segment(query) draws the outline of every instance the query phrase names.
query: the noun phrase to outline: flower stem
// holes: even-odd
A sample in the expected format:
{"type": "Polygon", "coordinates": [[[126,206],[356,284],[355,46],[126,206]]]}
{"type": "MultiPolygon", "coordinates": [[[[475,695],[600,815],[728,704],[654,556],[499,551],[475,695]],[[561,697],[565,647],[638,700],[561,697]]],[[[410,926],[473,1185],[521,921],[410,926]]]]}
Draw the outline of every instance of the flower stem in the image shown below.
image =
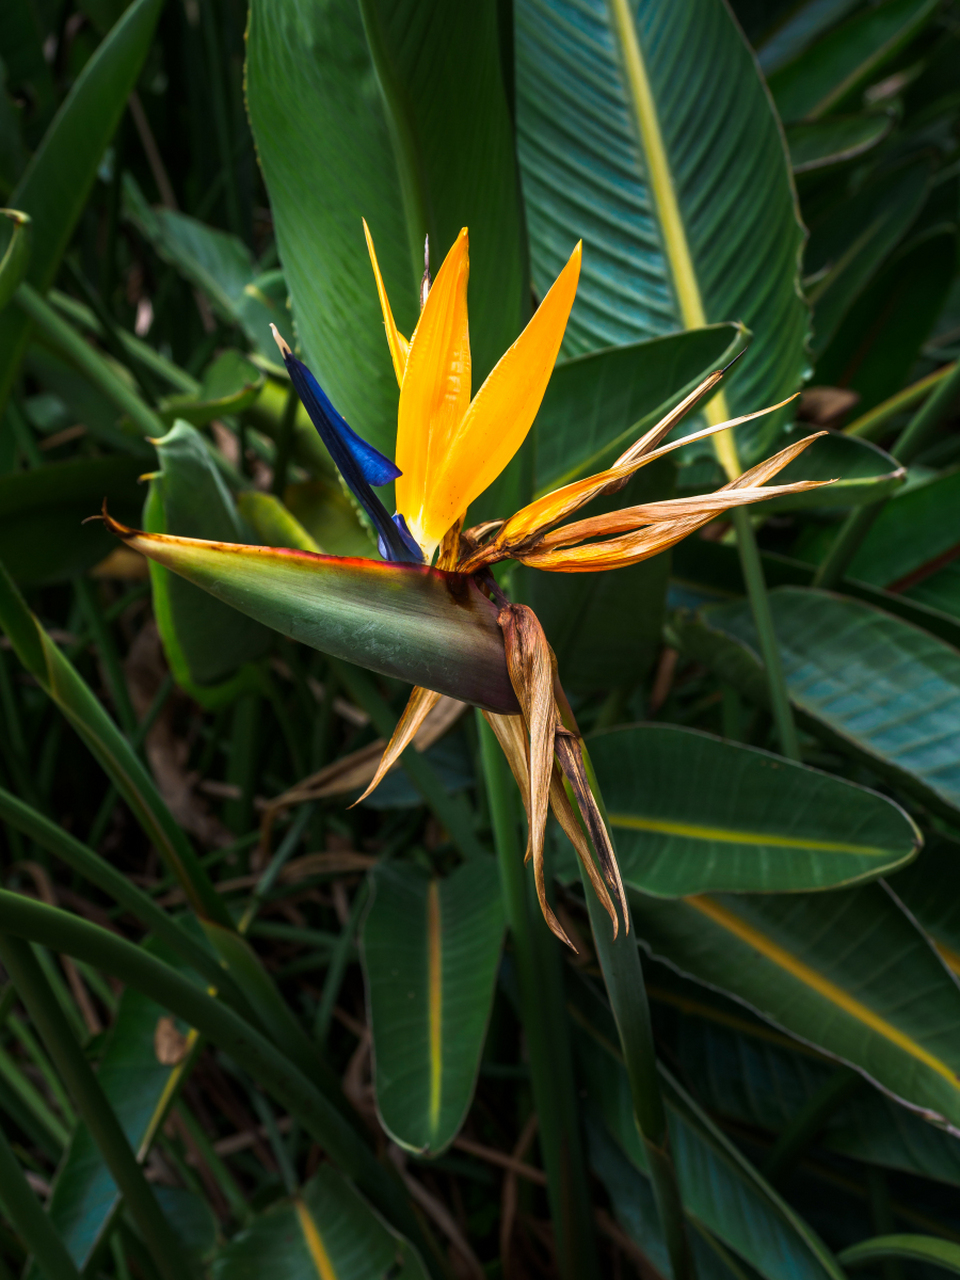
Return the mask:
{"type": "Polygon", "coordinates": [[[537,912],[530,911],[519,831],[515,786],[495,736],[481,715],[477,712],[482,758],[505,905],[513,944],[534,1099],[539,1121],[539,1139],[545,1170],[560,1273],[564,1280],[584,1280],[599,1275],[583,1152],[557,945],[537,912]]]}
{"type": "Polygon", "coordinates": [[[768,685],[771,708],[783,756],[793,760],[800,761],[799,742],[793,716],[759,553],[753,529],[746,508],[735,508],[732,515],[743,574],[752,611],[768,685]]]}
{"type": "MultiPolygon", "coordinates": [[[[632,919],[625,921],[614,940],[610,920],[581,865],[581,872],[594,942],[619,1035],[636,1121],[643,1141],[652,1184],[674,1280],[693,1280],[694,1268],[686,1228],[684,1211],[669,1146],[667,1120],[660,1090],[652,1028],[637,939],[632,919]]],[[[581,744],[590,785],[612,838],[612,833],[587,747],[581,744]]]]}
{"type": "Polygon", "coordinates": [[[80,1046],[75,1039],[28,943],[8,935],[0,935],[0,957],[50,1055],[73,1098],[78,1111],[100,1150],[115,1182],[164,1280],[181,1280],[194,1272],[170,1224],[163,1214],[117,1118],[80,1046]]]}

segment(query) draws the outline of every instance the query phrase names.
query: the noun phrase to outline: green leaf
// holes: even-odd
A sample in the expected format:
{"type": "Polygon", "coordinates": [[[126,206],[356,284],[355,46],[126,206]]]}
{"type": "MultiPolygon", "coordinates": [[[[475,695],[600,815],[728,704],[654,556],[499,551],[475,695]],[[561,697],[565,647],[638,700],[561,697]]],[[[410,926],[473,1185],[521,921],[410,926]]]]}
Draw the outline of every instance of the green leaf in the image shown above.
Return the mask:
{"type": "Polygon", "coordinates": [[[912,486],[883,508],[857,552],[848,571],[850,576],[903,595],[907,598],[960,617],[960,569],[957,564],[957,533],[954,516],[960,496],[960,468],[941,475],[931,477],[912,486]]]}
{"type": "Polygon", "coordinates": [[[928,941],[881,882],[826,894],[703,896],[676,901],[630,893],[639,939],[653,954],[699,982],[724,991],[800,1039],[849,1064],[892,1095],[932,1119],[957,1126],[960,1121],[960,1056],[957,1030],[960,1025],[960,990],[928,941]]]}
{"type": "Polygon", "coordinates": [[[537,440],[535,488],[537,496],[604,468],[714,370],[724,367],[743,349],[749,336],[735,325],[715,325],[706,328],[600,350],[557,363],[535,423],[537,440]]]}
{"type": "MultiPolygon", "coordinates": [[[[675,577],[681,586],[694,586],[698,603],[703,601],[712,602],[719,597],[741,595],[745,591],[737,547],[695,539],[688,539],[674,548],[672,555],[675,577]]],[[[851,577],[844,580],[844,592],[850,597],[864,601],[937,636],[956,648],[960,648],[960,619],[900,595],[884,591],[851,577]]],[[[794,558],[763,551],[761,557],[767,586],[808,586],[813,580],[814,565],[794,558]]]]}
{"type": "Polygon", "coordinates": [[[30,257],[32,223],[29,215],[13,209],[0,209],[0,213],[13,223],[14,227],[0,262],[0,312],[6,307],[26,274],[30,257]]]}
{"type": "Polygon", "coordinates": [[[830,31],[791,63],[770,74],[769,85],[783,121],[816,120],[849,98],[879,72],[920,29],[937,8],[938,0],[885,0],[830,31]]]}
{"type": "Polygon", "coordinates": [[[123,195],[125,215],[140,231],[161,257],[204,294],[222,320],[241,327],[252,344],[275,364],[279,363],[269,324],[275,323],[288,341],[292,340],[282,275],[276,271],[260,276],[250,251],[239,237],[209,226],[197,219],[176,211],[150,207],[131,172],[124,173],[123,195]]]}
{"type": "Polygon", "coordinates": [[[381,1122],[392,1138],[408,1150],[437,1156],[454,1140],[471,1102],[491,1008],[505,922],[496,862],[491,858],[467,862],[450,876],[438,881],[412,865],[393,862],[379,864],[372,873],[373,899],[362,930],[362,953],[372,1028],[377,1107],[381,1122]]]}
{"type": "MultiPolygon", "coordinates": [[[[154,562],[149,563],[157,623],[171,670],[180,685],[202,700],[205,686],[216,686],[265,653],[271,642],[270,631],[224,604],[210,599],[203,591],[154,562]]],[[[144,523],[149,532],[210,539],[218,543],[246,543],[252,535],[240,517],[232,497],[197,431],[185,422],[179,422],[155,444],[162,471],[152,476],[144,513],[144,523]]]]}
{"type": "MultiPolygon", "coordinates": [[[[797,6],[788,0],[772,16],[767,5],[762,5],[763,29],[755,33],[749,25],[745,28],[757,49],[758,61],[765,74],[769,75],[779,67],[797,56],[823,32],[857,6],[859,0],[806,0],[797,6]]],[[[746,24],[746,19],[741,16],[740,20],[746,24]]]]}
{"type": "Polygon", "coordinates": [[[328,1165],[324,1165],[294,1199],[280,1202],[258,1217],[252,1226],[235,1237],[219,1251],[212,1264],[211,1280],[258,1280],[268,1273],[274,1280],[384,1280],[426,1280],[427,1273],[414,1247],[388,1227],[351,1184],[328,1165]]]}
{"type": "MultiPolygon", "coordinates": [[[[562,681],[572,690],[609,690],[612,684],[630,688],[644,675],[655,658],[661,644],[670,556],[662,554],[636,565],[606,572],[577,574],[547,573],[523,567],[514,572],[515,594],[534,609],[555,652],[562,681]],[[643,600],[643,610],[624,608],[624,602],[643,600]]],[[[643,468],[621,492],[596,499],[590,506],[591,515],[672,496],[675,470],[669,458],[643,468]]]]}
{"type": "Polygon", "coordinates": [[[237,496],[237,509],[241,518],[253,531],[262,544],[277,547],[287,547],[322,554],[322,549],[310,534],[282,502],[275,495],[253,490],[246,490],[237,496]]]}
{"type": "Polygon", "coordinates": [[[261,370],[236,349],[229,349],[221,354],[205,372],[199,395],[180,395],[168,397],[160,403],[159,412],[162,419],[170,425],[179,417],[197,428],[218,418],[238,414],[247,409],[257,400],[265,385],[265,376],[261,370]]]}
{"type": "MultiPolygon", "coordinates": [[[[584,238],[584,266],[563,350],[570,355],[724,321],[741,320],[756,336],[724,396],[715,398],[711,413],[720,422],[724,404],[737,414],[775,403],[796,390],[806,364],[807,311],[796,284],[802,237],[782,135],[749,48],[721,0],[678,0],[666,7],[653,1],[519,0],[515,7],[518,147],[530,233],[534,285],[541,296],[555,276],[573,239],[584,238]]],[[[760,457],[776,436],[776,421],[766,420],[739,433],[744,458],[760,457]]]]}
{"type": "MultiPolygon", "coordinates": [[[[712,1233],[769,1280],[823,1280],[828,1276],[840,1280],[841,1273],[828,1249],[696,1105],[661,1064],[660,1079],[668,1121],[670,1146],[683,1202],[692,1227],[712,1233]]],[[[612,1028],[598,1036],[596,1030],[575,1037],[591,1116],[603,1126],[616,1148],[606,1152],[591,1133],[591,1158],[599,1156],[618,1217],[626,1210],[632,1217],[636,1212],[629,1182],[647,1184],[647,1160],[636,1126],[626,1074],[612,1048],[616,1041],[612,1028]]],[[[654,1244],[659,1233],[655,1219],[651,1224],[654,1244]]]]}
{"type": "MultiPolygon", "coordinates": [[[[7,88],[8,73],[4,59],[0,57],[0,197],[4,197],[13,189],[23,170],[26,160],[20,125],[20,109],[14,102],[7,88]]],[[[0,35],[0,44],[8,51],[2,35],[0,35]]]]}
{"type": "Polygon", "coordinates": [[[794,175],[812,172],[847,162],[862,155],[877,145],[890,133],[893,123],[893,116],[872,114],[834,118],[807,124],[800,123],[789,126],[785,131],[794,175]]]}
{"type": "MultiPolygon", "coordinates": [[[[156,1138],[181,1083],[193,1062],[191,1052],[178,1066],[166,1065],[158,1060],[155,1042],[159,1020],[167,1014],[163,1007],[129,986],[123,993],[99,1063],[97,1076],[135,1152],[144,1157],[156,1138]]],[[[109,1230],[120,1203],[120,1193],[88,1128],[81,1124],[75,1131],[59,1168],[48,1210],[78,1268],[84,1269],[109,1230]]],[[[181,967],[174,956],[153,942],[147,948],[177,968],[181,967]]],[[[195,1032],[187,1040],[190,1050],[198,1045],[195,1032]]],[[[183,1023],[176,1029],[185,1037],[191,1033],[183,1023]]],[[[31,1274],[37,1280],[36,1267],[31,1274]]]]}
{"type": "MultiPolygon", "coordinates": [[[[785,1127],[836,1074],[837,1066],[802,1046],[787,1040],[731,1002],[717,998],[716,1019],[710,1017],[711,1008],[702,1002],[697,1014],[681,1012],[677,1040],[680,1068],[701,1102],[711,1113],[776,1134],[785,1127]]],[[[816,1140],[827,1149],[861,1161],[960,1186],[960,1141],[875,1089],[862,1087],[832,1112],[816,1140]]]]}
{"type": "MultiPolygon", "coordinates": [[[[815,731],[920,797],[924,802],[955,819],[960,806],[960,653],[935,637],[864,603],[824,592],[782,586],[768,593],[790,698],[795,708],[815,731]]],[[[700,622],[679,623],[683,645],[762,703],[766,695],[750,607],[741,601],[704,608],[700,622]]]]}
{"type": "Polygon", "coordinates": [[[115,548],[105,530],[81,527],[81,523],[106,497],[116,510],[134,516],[142,498],[136,482],[143,469],[142,460],[121,454],[53,463],[32,470],[0,476],[0,556],[17,582],[34,585],[63,581],[97,563],[115,548]]]}
{"type": "Polygon", "coordinates": [[[497,712],[516,713],[517,705],[507,672],[502,635],[496,621],[497,609],[471,578],[426,567],[315,555],[295,550],[225,544],[142,533],[114,525],[113,530],[137,550],[254,619],[312,647],[386,675],[391,675],[497,712]]]}
{"type": "MultiPolygon", "coordinates": [[[[832,432],[819,439],[779,473],[776,483],[791,483],[802,480],[831,480],[836,482],[825,488],[774,498],[759,505],[756,514],[765,516],[784,511],[853,506],[876,501],[896,491],[906,480],[906,472],[890,455],[877,446],[853,437],[832,432]]],[[[810,424],[798,423],[786,434],[785,443],[810,434],[810,424]]]]}
{"type": "Polygon", "coordinates": [[[813,283],[807,293],[814,304],[814,335],[811,349],[817,358],[823,353],[850,308],[916,219],[930,190],[931,170],[928,158],[912,159],[894,169],[880,173],[862,186],[849,198],[836,205],[812,226],[804,265],[813,283]]]}
{"type": "Polygon", "coordinates": [[[922,854],[915,865],[896,876],[891,887],[905,907],[930,937],[948,968],[960,977],[960,844],[940,834],[934,833],[927,837],[922,854]]]}
{"type": "MultiPolygon", "coordinates": [[[[162,0],[135,0],[83,68],[11,197],[10,205],[30,215],[35,230],[28,279],[41,293],[51,285],[64,251],[86,202],[104,152],[115,130],[151,43],[162,0]]],[[[8,309],[0,318],[0,407],[5,403],[27,342],[31,324],[18,309],[8,309]]]]}
{"type": "Polygon", "coordinates": [[[250,9],[246,100],[268,190],[278,243],[304,358],[350,425],[384,452],[393,453],[398,393],[360,219],[367,217],[399,329],[409,335],[415,323],[425,234],[429,233],[434,270],[464,224],[471,233],[471,333],[475,386],[520,332],[526,304],[520,208],[511,128],[501,69],[496,3],[421,5],[405,0],[364,0],[363,4],[333,6],[310,0],[294,9],[280,0],[255,0],[250,9]],[[291,146],[290,121],[297,120],[297,141],[291,146]]]}
{"type": "Polygon", "coordinates": [[[857,414],[865,413],[894,394],[910,381],[910,372],[947,299],[957,262],[957,236],[955,228],[942,226],[927,231],[908,244],[886,264],[854,303],[817,365],[817,380],[825,384],[847,387],[861,394],[857,414]]]}
{"type": "Polygon", "coordinates": [[[230,924],[229,915],[185,835],[171,815],[146,768],[100,702],[33,615],[6,571],[0,566],[0,625],[11,641],[18,658],[54,702],[106,772],[131,809],[134,817],[184,890],[187,900],[197,913],[230,924]]]}
{"type": "Polygon", "coordinates": [[[960,1274],[960,1244],[945,1239],[914,1234],[896,1234],[875,1237],[847,1248],[839,1256],[840,1261],[848,1267],[872,1263],[890,1258],[904,1258],[914,1262],[939,1267],[945,1270],[960,1274]]]}
{"type": "Polygon", "coordinates": [[[703,892],[790,892],[830,888],[880,876],[912,859],[922,843],[919,831],[905,813],[885,797],[844,780],[760,750],[723,741],[708,734],[672,726],[649,725],[618,729],[591,737],[590,750],[618,845],[618,858],[625,883],[649,895],[674,897],[703,892]]]}

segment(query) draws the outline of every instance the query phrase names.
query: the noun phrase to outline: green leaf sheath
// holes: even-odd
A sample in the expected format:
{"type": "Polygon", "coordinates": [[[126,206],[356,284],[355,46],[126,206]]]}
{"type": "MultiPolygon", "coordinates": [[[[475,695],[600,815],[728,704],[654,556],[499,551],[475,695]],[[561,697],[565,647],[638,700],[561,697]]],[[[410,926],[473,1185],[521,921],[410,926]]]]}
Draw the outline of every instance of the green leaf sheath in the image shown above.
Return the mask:
{"type": "MultiPolygon", "coordinates": [[[[112,137],[151,44],[163,0],[134,0],[83,68],[10,198],[11,206],[30,215],[33,223],[34,237],[27,279],[40,293],[49,288],[87,199],[104,152],[112,137]]],[[[10,307],[0,317],[0,408],[6,402],[29,337],[30,326],[26,317],[10,307]]]]}
{"type": "Polygon", "coordinates": [[[72,1033],[64,1015],[28,943],[15,936],[0,936],[0,956],[74,1101],[81,1116],[92,1133],[164,1280],[175,1280],[191,1273],[176,1236],[165,1218],[103,1090],[72,1033]]]}
{"type": "Polygon", "coordinates": [[[287,1107],[390,1222],[416,1243],[420,1238],[420,1229],[396,1177],[376,1161],[366,1144],[317,1089],[269,1040],[199,987],[135,945],[59,909],[47,907],[15,894],[0,890],[0,929],[11,936],[27,938],[82,960],[140,990],[232,1056],[283,1105],[287,1107]]]}
{"type": "MultiPolygon", "coordinates": [[[[796,286],[802,236],[782,133],[749,50],[722,0],[684,0],[665,6],[653,0],[520,0],[515,4],[518,150],[529,225],[534,286],[541,297],[578,237],[585,239],[583,271],[563,350],[570,355],[722,321],[741,320],[756,336],[726,392],[734,414],[777,402],[797,389],[806,361],[807,310],[796,286]]],[[[776,423],[768,419],[739,430],[743,459],[760,457],[775,437],[776,423]]]]}

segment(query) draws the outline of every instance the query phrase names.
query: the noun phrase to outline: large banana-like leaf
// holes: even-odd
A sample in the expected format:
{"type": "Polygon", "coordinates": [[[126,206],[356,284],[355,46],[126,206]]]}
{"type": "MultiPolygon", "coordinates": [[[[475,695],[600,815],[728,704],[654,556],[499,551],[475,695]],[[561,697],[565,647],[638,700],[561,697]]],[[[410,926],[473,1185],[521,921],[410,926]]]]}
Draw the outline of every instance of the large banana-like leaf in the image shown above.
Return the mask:
{"type": "MultiPolygon", "coordinates": [[[[530,230],[533,279],[541,296],[563,263],[566,242],[583,236],[585,262],[564,348],[569,355],[720,321],[743,321],[756,336],[726,396],[717,396],[707,412],[714,421],[781,400],[798,387],[806,362],[807,311],[798,289],[797,274],[802,237],[784,142],[769,98],[751,54],[722,0],[520,0],[515,4],[518,149],[530,230]]],[[[752,458],[775,438],[776,424],[767,420],[739,437],[744,458],[752,458]]]]}
{"type": "Polygon", "coordinates": [[[290,549],[240,545],[146,533],[129,529],[108,518],[109,527],[135,549],[260,622],[313,647],[338,657],[501,713],[517,713],[518,705],[509,680],[496,607],[483,595],[472,578],[427,567],[324,556],[290,549]]]}
{"type": "MultiPolygon", "coordinates": [[[[769,1280],[840,1280],[840,1269],[821,1240],[778,1195],[662,1067],[660,1083],[668,1119],[671,1153],[674,1159],[683,1203],[691,1224],[695,1255],[700,1253],[695,1239],[698,1228],[708,1241],[715,1235],[769,1280]]],[[[625,1069],[610,1051],[617,1034],[595,1012],[585,1009],[582,995],[577,1000],[590,1030],[575,1037],[588,1099],[588,1116],[604,1133],[589,1132],[592,1163],[606,1183],[618,1216],[628,1232],[636,1221],[638,1202],[646,1198],[648,1161],[637,1128],[625,1069]]],[[[659,1225],[655,1218],[644,1224],[649,1234],[637,1241],[660,1263],[659,1225]]]]}
{"type": "MultiPolygon", "coordinates": [[[[37,289],[46,290],[51,284],[67,244],[86,201],[104,153],[137,80],[142,63],[150,46],[163,0],[135,0],[84,67],[9,200],[9,205],[30,215],[33,223],[33,239],[28,278],[37,289]]],[[[30,325],[25,315],[16,307],[9,307],[0,318],[0,409],[6,400],[27,342],[30,325]]]]}
{"type": "MultiPolygon", "coordinates": [[[[716,1018],[680,1014],[677,1049],[683,1071],[700,1100],[712,1112],[746,1125],[779,1134],[836,1074],[836,1066],[798,1045],[792,1048],[787,1040],[733,1004],[717,999],[716,1018]]],[[[831,1114],[817,1140],[831,1150],[862,1161],[960,1186],[960,1141],[875,1089],[861,1087],[831,1114]]]]}
{"type": "Polygon", "coordinates": [[[844,1061],[920,1113],[960,1131],[960,990],[929,942],[881,882],[827,894],[702,896],[673,901],[630,893],[637,932],[646,947],[680,971],[708,985],[726,991],[795,1036],[844,1061]]]}
{"type": "Polygon", "coordinates": [[[511,127],[501,70],[497,7],[494,0],[465,4],[450,0],[421,5],[408,0],[377,0],[331,5],[319,0],[253,0],[248,33],[247,100],[304,357],[350,425],[382,450],[392,454],[398,394],[360,219],[368,219],[399,328],[408,335],[415,324],[425,234],[429,233],[435,266],[465,224],[472,234],[470,299],[475,383],[518,335],[524,313],[526,289],[519,201],[511,127]],[[291,145],[291,123],[296,121],[296,143],[291,145]]]}
{"type": "Polygon", "coordinates": [[[780,892],[829,888],[882,875],[915,856],[921,835],[907,815],[888,799],[855,784],[753,748],[722,741],[707,734],[672,726],[648,725],[615,730],[590,739],[590,751],[617,840],[623,881],[649,894],[670,897],[709,891],[780,892]]]}
{"type": "Polygon", "coordinates": [[[374,898],[363,927],[362,950],[372,1027],[377,1105],[384,1127],[398,1143],[419,1153],[440,1154],[455,1137],[471,1101],[492,1002],[505,921],[497,869],[493,858],[471,860],[445,879],[437,881],[410,864],[384,863],[373,872],[374,898]]]}
{"type": "Polygon", "coordinates": [[[355,1188],[329,1165],[324,1165],[293,1199],[284,1200],[269,1209],[223,1247],[212,1263],[211,1280],[247,1280],[268,1275],[274,1280],[415,1280],[426,1280],[427,1273],[414,1247],[390,1229],[355,1188]]]}
{"type": "MultiPolygon", "coordinates": [[[[782,587],[771,592],[769,599],[791,702],[818,732],[859,757],[955,820],[960,810],[960,653],[940,640],[865,603],[819,591],[782,587]]],[[[703,609],[701,622],[680,623],[683,646],[696,653],[759,701],[766,697],[752,616],[745,602],[733,602],[703,609]]]]}

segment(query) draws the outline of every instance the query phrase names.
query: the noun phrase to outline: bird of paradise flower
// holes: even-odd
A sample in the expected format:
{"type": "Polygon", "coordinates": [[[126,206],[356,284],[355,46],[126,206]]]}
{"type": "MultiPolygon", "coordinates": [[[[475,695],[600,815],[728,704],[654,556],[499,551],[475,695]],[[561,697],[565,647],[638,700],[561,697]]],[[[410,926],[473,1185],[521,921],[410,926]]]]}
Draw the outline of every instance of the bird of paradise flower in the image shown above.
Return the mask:
{"type": "Polygon", "coordinates": [[[597,497],[619,491],[640,468],[685,444],[728,429],[782,406],[775,404],[665,444],[671,429],[715,388],[723,371],[713,372],[606,469],[541,496],[509,517],[464,529],[466,511],[510,463],[533,425],[557,357],[576,292],[583,248],[579,244],[519,337],[472,396],[467,291],[469,264],[467,229],[461,230],[433,282],[425,271],[419,320],[409,341],[396,326],[368,226],[363,222],[390,352],[400,390],[395,463],[351,431],[308,368],[273,330],[293,385],[340,472],[375,529],[382,562],[274,548],[209,542],[132,530],[102,513],[109,528],[132,547],[269,625],[378,671],[419,679],[364,797],[374,789],[411,742],[426,716],[444,692],[479,706],[498,739],[521,791],[528,819],[527,859],[532,861],[538,897],[547,924],[568,946],[570,941],[547,901],[543,852],[550,809],[575,848],[616,932],[629,915],[613,846],[591,779],[589,757],[558,676],[555,658],[534,611],[507,598],[490,570],[507,558],[549,572],[595,572],[633,564],[667,549],[730,508],[816,487],[819,482],[767,483],[822,433],[809,434],[711,493],[647,503],[577,520],[568,519],[597,497]],[[397,510],[392,518],[373,489],[395,480],[397,510]],[[378,612],[396,625],[393,647],[374,626],[378,612]]]}

